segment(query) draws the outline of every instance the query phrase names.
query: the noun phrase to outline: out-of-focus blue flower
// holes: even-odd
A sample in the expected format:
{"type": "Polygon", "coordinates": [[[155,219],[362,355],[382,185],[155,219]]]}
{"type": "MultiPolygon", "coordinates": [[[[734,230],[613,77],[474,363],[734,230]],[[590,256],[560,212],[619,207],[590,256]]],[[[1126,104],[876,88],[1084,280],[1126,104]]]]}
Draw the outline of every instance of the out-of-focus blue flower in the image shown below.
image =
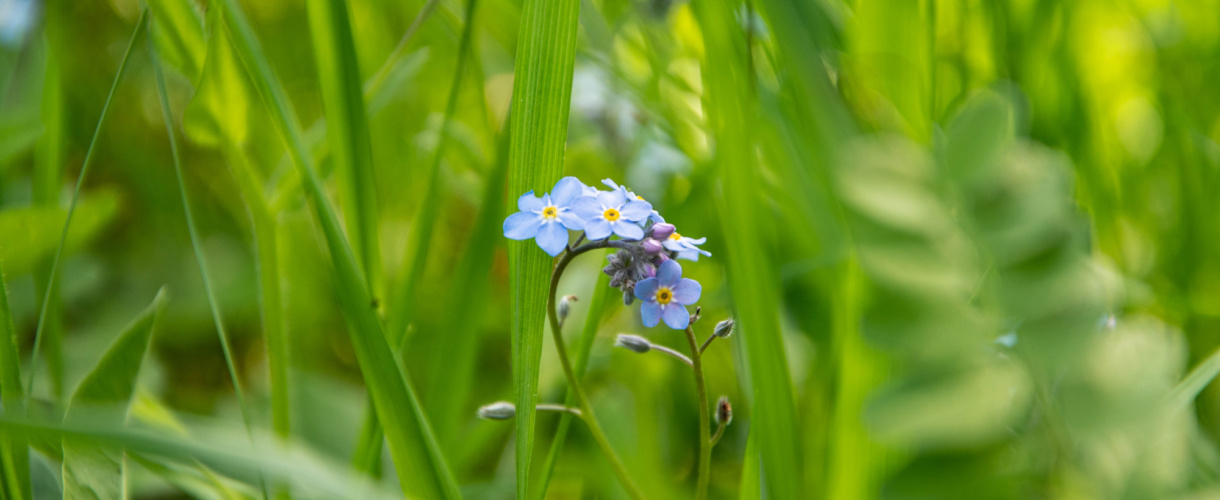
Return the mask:
{"type": "Polygon", "coordinates": [[[706,256],[712,256],[710,252],[701,249],[697,246],[706,242],[706,237],[696,239],[682,236],[675,230],[663,243],[665,248],[678,254],[678,258],[681,258],[693,261],[698,261],[700,253],[706,256]]]}
{"type": "Polygon", "coordinates": [[[579,218],[584,221],[584,229],[588,238],[592,240],[607,238],[613,233],[625,239],[638,240],[644,236],[643,229],[637,224],[648,217],[652,207],[649,203],[637,200],[628,200],[621,190],[600,192],[594,197],[581,197],[572,202],[572,209],[579,218]]]}
{"type": "Polygon", "coordinates": [[[672,329],[684,329],[689,325],[690,317],[685,307],[698,301],[701,294],[701,285],[694,280],[683,278],[681,266],[675,260],[667,260],[660,265],[655,276],[640,281],[635,285],[634,292],[636,297],[642,299],[641,313],[644,325],[648,327],[656,326],[661,319],[672,329]]]}
{"type": "MultiPolygon", "coordinates": [[[[603,184],[611,188],[612,190],[621,191],[628,200],[647,201],[641,196],[640,196],[626,188],[626,186],[616,184],[613,180],[608,178],[602,180],[603,184]]],[[[647,218],[655,223],[664,223],[665,221],[663,217],[656,210],[652,210],[647,218]]]]}
{"type": "Polygon", "coordinates": [[[32,0],[0,0],[0,45],[16,46],[24,40],[26,34],[32,27],[35,21],[36,13],[36,2],[32,0]]]}
{"type": "Polygon", "coordinates": [[[521,196],[518,201],[519,212],[511,215],[504,221],[503,230],[506,237],[516,240],[535,238],[538,246],[553,257],[559,254],[568,244],[568,229],[579,230],[584,229],[584,220],[575,213],[572,207],[573,201],[579,198],[585,186],[575,177],[565,177],[558,182],[551,192],[538,199],[531,191],[521,196]]]}

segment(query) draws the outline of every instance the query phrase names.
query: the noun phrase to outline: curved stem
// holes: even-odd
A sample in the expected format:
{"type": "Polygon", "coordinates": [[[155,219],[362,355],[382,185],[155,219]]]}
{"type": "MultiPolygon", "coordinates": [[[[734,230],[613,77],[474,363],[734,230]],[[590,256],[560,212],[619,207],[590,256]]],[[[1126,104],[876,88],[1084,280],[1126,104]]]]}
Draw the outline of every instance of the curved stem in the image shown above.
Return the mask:
{"type": "Polygon", "coordinates": [[[707,340],[699,348],[698,350],[700,357],[706,349],[717,337],[714,333],[709,336],[707,340]]]}
{"type": "Polygon", "coordinates": [[[553,270],[550,287],[547,311],[556,348],[564,374],[591,434],[608,461],[619,481],[633,499],[643,499],[644,495],[629,475],[625,467],[610,445],[597,420],[587,397],[574,372],[564,343],[556,310],[556,297],[560,277],[570,262],[577,256],[588,251],[603,248],[615,247],[622,248],[627,244],[619,241],[600,240],[587,243],[563,254],[553,270]]]}
{"type": "Polygon", "coordinates": [[[692,328],[688,326],[685,331],[691,352],[695,382],[700,422],[698,438],[699,450],[699,457],[697,481],[696,500],[702,500],[706,498],[710,471],[711,445],[709,438],[710,426],[709,421],[710,417],[707,396],[699,346],[692,328]]]}
{"type": "Polygon", "coordinates": [[[692,367],[694,366],[694,361],[681,353],[664,346],[653,344],[651,350],[666,354],[692,367]]]}
{"type": "Polygon", "coordinates": [[[727,426],[725,422],[719,422],[717,430],[710,440],[709,447],[714,447],[719,441],[722,437],[725,430],[727,426]]]}

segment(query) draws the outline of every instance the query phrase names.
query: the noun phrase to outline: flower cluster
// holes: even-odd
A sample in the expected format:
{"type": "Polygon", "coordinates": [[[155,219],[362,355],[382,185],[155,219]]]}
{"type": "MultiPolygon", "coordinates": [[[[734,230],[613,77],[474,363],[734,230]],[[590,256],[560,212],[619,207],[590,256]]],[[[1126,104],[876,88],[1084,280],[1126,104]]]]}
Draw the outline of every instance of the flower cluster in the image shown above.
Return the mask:
{"type": "Polygon", "coordinates": [[[520,197],[517,204],[520,211],[509,216],[503,224],[504,236],[516,240],[534,239],[540,248],[553,257],[570,248],[570,231],[583,231],[583,237],[593,242],[611,242],[610,237],[617,236],[612,246],[620,250],[609,256],[604,272],[612,277],[610,285],[623,291],[625,305],[641,299],[641,315],[646,326],[652,327],[661,322],[674,329],[685,329],[691,321],[685,306],[698,302],[702,286],[696,281],[682,277],[682,268],[674,259],[696,260],[712,254],[699,248],[707,239],[683,237],[642,197],[609,179],[602,181],[609,190],[604,191],[584,184],[574,177],[564,177],[551,190],[540,197],[530,191],[520,197]]]}

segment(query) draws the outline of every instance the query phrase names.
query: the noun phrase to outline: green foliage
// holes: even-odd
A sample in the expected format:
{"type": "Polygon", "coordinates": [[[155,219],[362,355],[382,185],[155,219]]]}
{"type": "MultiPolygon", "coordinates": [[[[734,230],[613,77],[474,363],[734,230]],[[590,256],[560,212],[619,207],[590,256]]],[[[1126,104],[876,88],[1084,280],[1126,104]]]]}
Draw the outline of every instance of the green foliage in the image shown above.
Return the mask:
{"type": "Polygon", "coordinates": [[[698,498],[702,413],[722,393],[732,401],[735,416],[712,451],[707,498],[913,499],[1210,498],[1220,487],[1220,349],[1215,333],[1220,325],[1220,104],[1212,87],[1220,70],[1216,2],[840,0],[515,0],[368,2],[333,0],[148,0],[144,2],[41,2],[29,25],[0,6],[0,497],[130,498],[621,498],[698,498]],[[568,174],[595,188],[606,177],[631,187],[688,237],[707,237],[709,256],[682,269],[702,285],[697,341],[731,315],[738,333],[711,343],[701,361],[709,399],[697,397],[688,364],[612,346],[617,333],[644,336],[653,346],[688,353],[684,333],[641,327],[638,302],[623,307],[598,251],[569,262],[554,292],[577,295],[560,336],[574,362],[566,374],[544,326],[553,261],[530,242],[506,240],[501,226],[523,192],[545,193],[568,174]],[[514,423],[479,420],[476,408],[503,399],[516,403],[514,423]],[[176,298],[129,320],[162,285],[176,298]],[[567,403],[589,419],[534,409],[567,403]]]}

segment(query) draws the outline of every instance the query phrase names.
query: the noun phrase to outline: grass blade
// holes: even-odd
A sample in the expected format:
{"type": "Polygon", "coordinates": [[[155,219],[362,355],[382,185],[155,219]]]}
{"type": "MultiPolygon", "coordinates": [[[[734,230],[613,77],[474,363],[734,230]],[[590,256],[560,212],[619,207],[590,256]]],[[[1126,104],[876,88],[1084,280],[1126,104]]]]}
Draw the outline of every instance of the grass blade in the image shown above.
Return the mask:
{"type": "Polygon", "coordinates": [[[345,0],[308,0],[307,4],[315,57],[318,70],[333,165],[339,181],[340,204],[346,218],[349,237],[374,299],[381,297],[381,265],[377,194],[368,124],[357,58],[347,6],[345,0]]]}
{"type": "MultiPolygon", "coordinates": [[[[150,305],[126,326],[112,342],[98,362],[77,387],[70,400],[65,420],[69,422],[85,419],[93,423],[105,422],[113,426],[121,426],[127,417],[138,374],[149,345],[156,318],[164,306],[166,295],[164,287],[150,305]]],[[[126,472],[121,452],[84,443],[65,442],[63,446],[63,485],[65,498],[83,498],[122,499],[126,472]]]]}
{"type": "MultiPolygon", "coordinates": [[[[509,192],[517,195],[532,190],[538,193],[547,192],[562,175],[574,65],[580,0],[526,0],[523,5],[516,58],[511,129],[509,171],[509,192]]],[[[516,462],[517,498],[528,497],[528,472],[534,444],[535,409],[543,339],[543,327],[547,312],[547,297],[552,260],[531,241],[508,241],[512,360],[516,409],[516,462]]]]}
{"type": "MultiPolygon", "coordinates": [[[[7,287],[4,281],[3,269],[0,269],[0,400],[3,404],[4,413],[8,415],[20,415],[24,413],[20,367],[20,357],[16,335],[9,306],[7,287]]],[[[9,436],[0,441],[0,475],[4,489],[2,496],[11,499],[32,499],[29,465],[29,451],[27,441],[19,436],[9,436]]]]}
{"type": "Polygon", "coordinates": [[[143,10],[133,32],[103,107],[85,156],[75,188],[72,195],[62,233],[55,255],[51,262],[46,289],[43,295],[30,362],[30,376],[24,396],[27,407],[34,388],[37,372],[37,364],[40,345],[47,322],[49,307],[55,288],[58,269],[74,212],[98,143],[99,136],[109,114],[110,106],[126,71],[135,46],[145,34],[148,20],[147,10],[143,10]]]}
{"type": "Polygon", "coordinates": [[[430,364],[429,378],[432,382],[428,395],[430,413],[437,424],[437,431],[443,445],[458,445],[460,423],[473,417],[469,408],[462,407],[467,401],[475,374],[475,363],[478,350],[480,312],[488,300],[489,289],[486,277],[491,271],[496,249],[502,244],[500,230],[504,215],[504,190],[507,173],[509,128],[507,124],[500,132],[497,141],[497,159],[485,182],[480,211],[471,231],[472,235],[457,266],[453,280],[456,285],[448,298],[446,318],[462,319],[453,323],[447,340],[438,344],[435,358],[447,361],[430,364]]]}
{"type": "MultiPolygon", "coordinates": [[[[64,157],[65,128],[63,71],[61,67],[63,56],[63,37],[56,19],[63,15],[63,7],[57,5],[47,9],[46,66],[41,107],[43,133],[38,142],[33,172],[31,176],[31,206],[43,208],[55,208],[59,207],[64,157]]],[[[48,323],[46,327],[47,361],[52,388],[51,393],[56,403],[62,403],[63,387],[63,366],[62,343],[63,339],[62,302],[58,292],[48,293],[49,288],[47,278],[51,273],[51,263],[49,256],[39,259],[35,266],[35,293],[39,296],[48,295],[48,323]]]]}
{"type": "Polygon", "coordinates": [[[352,249],[345,238],[334,209],[323,187],[301,136],[300,125],[244,14],[232,0],[222,0],[216,5],[223,8],[227,26],[236,49],[299,173],[320,223],[331,255],[338,294],[360,367],[375,403],[379,419],[385,426],[386,436],[404,492],[409,496],[460,498],[456,483],[446,464],[405,372],[393,354],[371,302],[371,297],[352,249]]]}
{"type": "Polygon", "coordinates": [[[201,248],[200,239],[185,184],[177,143],[176,136],[173,132],[172,119],[165,86],[164,75],[154,45],[150,44],[149,51],[155,72],[163,118],[171,151],[176,177],[193,250],[203,282],[209,306],[222,350],[235,397],[241,410],[244,425],[248,435],[252,438],[250,415],[230,347],[229,337],[226,331],[213,285],[211,281],[206,257],[201,248]]]}
{"type": "Polygon", "coordinates": [[[716,162],[721,176],[724,200],[719,210],[728,249],[727,268],[737,319],[748,360],[749,382],[752,395],[752,428],[761,459],[765,489],[774,498],[801,498],[801,458],[793,392],[778,315],[775,305],[779,303],[777,275],[761,244],[767,239],[756,222],[768,216],[763,209],[767,204],[757,195],[762,187],[755,167],[747,92],[751,87],[744,37],[735,28],[732,1],[698,3],[696,10],[703,32],[707,53],[703,73],[709,122],[716,142],[716,162]]]}

